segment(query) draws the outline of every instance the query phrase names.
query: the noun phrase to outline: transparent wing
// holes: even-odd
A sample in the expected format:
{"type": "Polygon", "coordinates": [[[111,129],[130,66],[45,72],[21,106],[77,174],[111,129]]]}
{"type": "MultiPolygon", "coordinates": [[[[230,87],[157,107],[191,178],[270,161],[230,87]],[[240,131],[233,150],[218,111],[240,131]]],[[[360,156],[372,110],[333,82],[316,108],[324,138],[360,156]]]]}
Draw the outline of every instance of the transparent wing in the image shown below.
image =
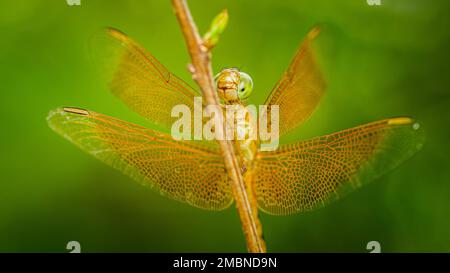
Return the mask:
{"type": "Polygon", "coordinates": [[[419,150],[423,144],[424,138],[418,123],[409,118],[394,118],[371,123],[336,133],[280,147],[277,151],[260,153],[256,165],[256,189],[259,207],[266,212],[272,214],[282,215],[306,211],[325,204],[329,201],[334,200],[396,167],[419,150]]]}
{"type": "Polygon", "coordinates": [[[48,117],[48,123],[52,129],[88,153],[128,175],[138,181],[155,189],[165,196],[208,210],[219,210],[227,208],[233,201],[223,160],[218,150],[197,141],[175,141],[168,135],[157,132],[101,114],[76,108],[64,108],[51,111],[48,117]]]}
{"type": "MultiPolygon", "coordinates": [[[[271,92],[265,103],[268,105],[279,105],[279,135],[280,137],[301,124],[310,116],[318,104],[325,90],[326,85],[318,67],[314,56],[313,43],[319,33],[319,28],[317,27],[311,30],[303,42],[291,63],[271,92]]],[[[270,115],[270,106],[268,112],[270,115]]]]}
{"type": "Polygon", "coordinates": [[[174,105],[181,104],[185,104],[193,110],[193,98],[201,95],[185,82],[170,72],[152,55],[146,50],[123,33],[118,30],[111,28],[107,28],[106,31],[94,37],[91,48],[92,54],[101,72],[105,77],[109,87],[113,94],[123,101],[126,105],[152,122],[169,131],[173,122],[171,115],[171,111],[174,105]]]}

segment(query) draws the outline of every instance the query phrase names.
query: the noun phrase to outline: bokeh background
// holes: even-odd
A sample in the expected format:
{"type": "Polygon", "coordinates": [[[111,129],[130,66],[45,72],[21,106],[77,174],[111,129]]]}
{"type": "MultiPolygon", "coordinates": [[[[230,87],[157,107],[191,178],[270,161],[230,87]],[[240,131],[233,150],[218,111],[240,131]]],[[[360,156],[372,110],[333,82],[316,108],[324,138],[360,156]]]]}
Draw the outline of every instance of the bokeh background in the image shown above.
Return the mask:
{"type": "MultiPolygon", "coordinates": [[[[450,138],[450,32],[449,1],[381,0],[382,6],[369,6],[365,0],[343,0],[339,1],[309,0],[259,1],[253,0],[190,1],[191,9],[200,29],[205,31],[211,19],[224,8],[229,9],[230,23],[213,55],[214,70],[236,66],[252,75],[255,83],[254,103],[262,103],[272,87],[288,64],[298,45],[310,27],[320,22],[327,25],[322,37],[326,42],[321,60],[329,85],[327,93],[314,116],[287,140],[303,139],[332,132],[391,116],[410,115],[419,119],[427,131],[427,142],[422,151],[391,173],[323,209],[301,215],[283,216],[261,215],[269,252],[366,252],[367,241],[379,240],[383,252],[450,252],[450,159],[448,142],[450,138]]],[[[131,111],[108,91],[96,73],[88,54],[88,40],[105,25],[119,28],[141,43],[174,73],[193,84],[185,67],[189,60],[183,39],[169,1],[99,1],[81,0],[81,6],[68,6],[65,0],[51,1],[22,1],[4,0],[0,5],[1,148],[0,177],[0,252],[66,252],[67,241],[79,241],[83,252],[242,252],[246,250],[239,220],[234,206],[222,212],[203,211],[162,197],[86,154],[50,130],[45,122],[48,110],[61,106],[78,106],[151,127],[150,123],[131,111]]]]}

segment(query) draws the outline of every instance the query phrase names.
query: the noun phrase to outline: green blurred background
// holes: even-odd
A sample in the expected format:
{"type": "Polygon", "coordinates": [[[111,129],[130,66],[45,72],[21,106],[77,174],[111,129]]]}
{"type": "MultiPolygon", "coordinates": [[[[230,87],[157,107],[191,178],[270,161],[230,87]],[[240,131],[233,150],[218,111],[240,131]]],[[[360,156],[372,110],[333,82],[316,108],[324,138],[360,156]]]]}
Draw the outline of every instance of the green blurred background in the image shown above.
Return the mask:
{"type": "MultiPolygon", "coordinates": [[[[211,19],[224,8],[229,8],[230,23],[213,55],[214,71],[231,66],[240,67],[254,77],[255,89],[254,103],[261,103],[288,64],[299,43],[310,27],[317,23],[326,23],[327,29],[323,36],[328,47],[321,59],[329,84],[327,94],[311,119],[289,139],[309,138],[392,116],[410,115],[419,119],[427,132],[427,142],[422,151],[393,172],[323,209],[301,215],[283,216],[261,215],[269,252],[364,252],[368,241],[379,240],[383,252],[450,252],[450,162],[448,141],[450,137],[450,104],[449,1],[382,0],[382,6],[368,6],[365,0],[203,1],[191,0],[191,9],[200,29],[205,31],[211,19]]],[[[49,110],[61,106],[78,106],[151,127],[148,122],[131,111],[108,91],[97,75],[88,54],[88,40],[103,26],[112,26],[120,29],[142,44],[173,72],[193,84],[185,67],[189,60],[183,39],[169,1],[97,1],[81,0],[81,6],[68,6],[65,1],[21,1],[5,0],[0,4],[1,146],[0,217],[0,252],[66,252],[67,241],[80,241],[83,252],[242,252],[246,250],[238,216],[234,207],[222,212],[203,211],[160,196],[86,154],[50,130],[45,119],[49,110]]]]}

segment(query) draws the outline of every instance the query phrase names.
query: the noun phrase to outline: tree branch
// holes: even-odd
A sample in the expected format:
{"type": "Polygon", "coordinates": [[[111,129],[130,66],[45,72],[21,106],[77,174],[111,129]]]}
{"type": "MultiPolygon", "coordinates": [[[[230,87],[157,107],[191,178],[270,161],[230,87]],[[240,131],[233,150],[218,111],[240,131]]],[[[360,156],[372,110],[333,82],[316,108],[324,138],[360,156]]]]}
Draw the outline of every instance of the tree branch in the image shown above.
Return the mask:
{"type": "MultiPolygon", "coordinates": [[[[203,97],[206,101],[208,105],[219,105],[219,100],[215,89],[213,75],[211,66],[210,55],[208,48],[204,46],[185,0],[172,0],[172,5],[181,27],[192,62],[192,68],[193,78],[201,89],[203,97]]],[[[265,252],[265,246],[263,241],[258,234],[257,227],[258,219],[252,213],[252,209],[245,185],[234,149],[232,141],[228,140],[219,140],[220,145],[228,174],[231,180],[231,185],[247,244],[248,252],[265,252]]],[[[225,127],[223,117],[219,115],[220,122],[223,126],[216,128],[218,135],[224,135],[225,127]]]]}

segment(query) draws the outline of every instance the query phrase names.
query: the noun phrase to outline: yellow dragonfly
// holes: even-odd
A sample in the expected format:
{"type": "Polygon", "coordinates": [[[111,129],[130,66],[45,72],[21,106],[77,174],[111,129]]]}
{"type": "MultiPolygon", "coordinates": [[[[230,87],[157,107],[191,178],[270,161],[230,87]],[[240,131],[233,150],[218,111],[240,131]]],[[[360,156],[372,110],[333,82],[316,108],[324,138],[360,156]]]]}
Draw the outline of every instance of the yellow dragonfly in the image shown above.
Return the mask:
{"type": "MultiPolygon", "coordinates": [[[[239,156],[247,189],[255,210],[259,209],[269,214],[282,215],[304,212],[328,203],[393,169],[417,152],[423,144],[422,128],[413,119],[406,117],[397,117],[374,122],[308,140],[282,145],[275,151],[259,151],[259,142],[236,142],[236,151],[239,156]]],[[[218,211],[228,208],[234,201],[223,159],[218,144],[214,141],[174,140],[170,134],[146,128],[89,110],[67,107],[51,111],[47,121],[52,129],[88,153],[145,185],[149,186],[163,195],[199,208],[218,211]]],[[[107,69],[108,84],[113,94],[135,111],[160,127],[169,131],[174,121],[170,111],[174,105],[183,104],[194,110],[194,98],[201,95],[184,81],[167,70],[153,55],[120,31],[109,28],[101,38],[101,46],[96,54],[107,69]]],[[[309,32],[289,66],[271,92],[265,104],[279,106],[280,137],[302,124],[313,112],[324,93],[326,85],[316,61],[313,44],[320,30],[315,28],[309,32]]],[[[224,104],[244,104],[253,89],[251,78],[246,74],[236,69],[225,69],[216,76],[217,91],[224,104]]]]}

